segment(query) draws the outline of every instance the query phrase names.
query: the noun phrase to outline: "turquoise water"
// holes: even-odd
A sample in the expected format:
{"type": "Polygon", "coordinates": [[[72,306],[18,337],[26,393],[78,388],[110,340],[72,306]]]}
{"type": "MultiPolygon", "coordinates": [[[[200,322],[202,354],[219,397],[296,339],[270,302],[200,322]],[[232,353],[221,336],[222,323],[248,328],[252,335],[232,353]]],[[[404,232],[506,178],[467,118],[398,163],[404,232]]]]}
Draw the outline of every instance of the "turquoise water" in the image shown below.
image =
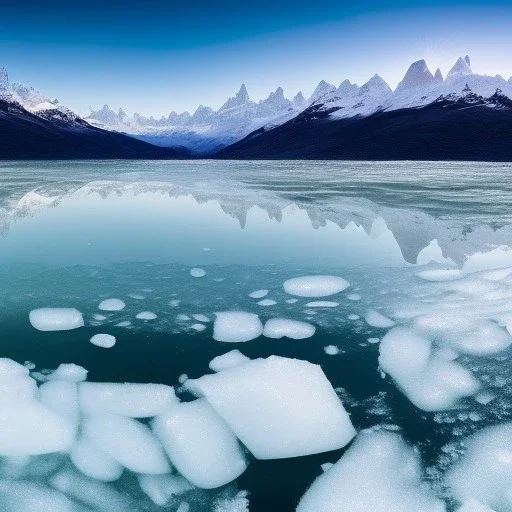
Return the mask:
{"type": "MultiPolygon", "coordinates": [[[[367,339],[383,337],[385,330],[370,326],[363,318],[370,308],[389,314],[409,299],[427,302],[437,295],[415,277],[418,254],[435,239],[452,265],[464,266],[473,254],[508,245],[512,239],[512,186],[509,178],[512,165],[494,164],[452,163],[174,162],[28,162],[0,164],[0,355],[35,365],[36,373],[55,368],[62,362],[73,362],[89,369],[89,381],[158,382],[177,386],[182,373],[194,378],[207,373],[209,360],[234,348],[213,340],[211,321],[201,333],[192,328],[191,314],[203,314],[213,320],[215,311],[237,309],[257,313],[264,320],[281,315],[313,323],[318,328],[314,337],[306,340],[271,340],[262,337],[235,347],[251,358],[276,354],[319,363],[344,403],[357,430],[378,425],[392,425],[421,450],[428,478],[439,493],[443,493],[438,478],[447,462],[443,448],[480,426],[459,418],[460,412],[438,414],[419,411],[378,370],[378,346],[367,339]],[[350,291],[336,297],[336,308],[314,309],[306,306],[307,298],[290,304],[281,284],[293,276],[324,273],[339,275],[351,282],[350,291]],[[85,328],[54,333],[35,331],[27,320],[30,310],[40,307],[75,307],[84,314],[85,328]],[[126,301],[126,309],[96,318],[98,302],[113,296],[126,301]],[[102,332],[115,335],[118,343],[109,351],[89,344],[91,335],[102,332]],[[247,294],[263,287],[277,304],[263,307],[247,294]],[[134,317],[141,311],[155,312],[157,319],[143,322],[134,317]],[[205,278],[193,279],[188,271],[195,266],[206,270],[205,278]],[[341,352],[335,356],[326,355],[323,347],[334,344],[341,352]]],[[[241,489],[249,492],[250,511],[292,510],[324,462],[336,462],[343,450],[284,461],[253,461],[246,473],[225,488],[214,491],[194,491],[187,499],[193,510],[214,510],[216,500],[233,497],[241,489]]],[[[132,475],[125,475],[118,484],[106,484],[129,501],[131,510],[176,510],[179,500],[159,509],[140,493],[132,475]]],[[[507,373],[509,362],[470,361],[476,374],[507,373]]],[[[509,418],[508,409],[479,410],[482,425],[509,418]]],[[[31,480],[43,481],[62,464],[58,462],[31,480]]],[[[4,461],[1,474],[7,475],[8,462],[4,461]]],[[[181,397],[186,401],[192,397],[182,390],[181,397]]]]}

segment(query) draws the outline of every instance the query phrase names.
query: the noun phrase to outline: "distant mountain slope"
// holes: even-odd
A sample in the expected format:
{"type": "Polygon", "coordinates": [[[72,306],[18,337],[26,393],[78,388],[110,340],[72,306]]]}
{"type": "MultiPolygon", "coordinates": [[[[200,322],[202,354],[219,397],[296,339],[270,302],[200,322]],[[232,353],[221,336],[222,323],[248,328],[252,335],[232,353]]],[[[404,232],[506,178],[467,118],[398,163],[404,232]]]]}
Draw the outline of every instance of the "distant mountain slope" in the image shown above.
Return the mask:
{"type": "Polygon", "coordinates": [[[474,95],[468,95],[464,98],[442,98],[424,107],[381,111],[365,116],[333,119],[330,111],[320,106],[312,106],[294,119],[271,130],[261,129],[249,135],[244,139],[220,151],[217,157],[225,159],[344,159],[367,160],[455,160],[512,161],[512,99],[496,93],[487,99],[474,95]]]}
{"type": "Polygon", "coordinates": [[[0,159],[107,159],[112,158],[135,159],[160,159],[183,158],[187,153],[174,149],[157,147],[121,134],[105,131],[91,126],[76,115],[57,109],[47,109],[36,114],[28,111],[17,102],[0,99],[0,159]]]}

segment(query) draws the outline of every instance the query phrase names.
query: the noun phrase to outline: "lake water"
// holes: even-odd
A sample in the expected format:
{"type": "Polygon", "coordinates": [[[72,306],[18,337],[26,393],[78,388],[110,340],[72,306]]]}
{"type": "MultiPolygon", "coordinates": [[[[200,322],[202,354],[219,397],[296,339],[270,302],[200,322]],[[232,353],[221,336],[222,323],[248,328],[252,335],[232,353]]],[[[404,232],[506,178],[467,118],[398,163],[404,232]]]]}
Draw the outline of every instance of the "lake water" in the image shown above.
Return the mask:
{"type": "MultiPolygon", "coordinates": [[[[442,476],[460,452],[461,440],[484,426],[511,420],[510,351],[506,342],[500,351],[477,354],[459,347],[453,357],[481,383],[480,396],[486,392],[493,400],[462,398],[453,407],[428,411],[414,405],[389,376],[379,373],[379,341],[389,330],[364,319],[370,311],[377,311],[404,327],[433,315],[492,322],[504,332],[512,327],[512,277],[491,271],[512,267],[512,164],[389,162],[102,162],[42,162],[0,163],[0,356],[28,365],[39,381],[62,363],[74,363],[88,369],[88,381],[158,383],[173,385],[182,401],[194,398],[179,382],[209,373],[208,362],[234,348],[251,358],[276,355],[318,363],[343,402],[356,430],[382,426],[400,434],[420,451],[425,479],[451,508],[455,502],[442,476]],[[317,327],[314,336],[301,340],[260,337],[245,343],[229,344],[212,339],[214,312],[240,310],[257,314],[263,322],[279,316],[307,322],[317,327]],[[336,302],[334,307],[307,306],[311,300],[286,294],[282,283],[293,277],[320,274],[340,276],[351,284],[344,292],[322,299],[336,302]],[[45,332],[34,329],[29,322],[29,312],[40,307],[74,307],[83,314],[85,326],[73,331],[45,332]],[[88,342],[97,333],[115,335],[117,342],[108,350],[88,342]],[[97,305],[107,298],[120,298],[127,306],[119,311],[101,312],[97,305]],[[266,288],[272,305],[262,305],[248,294],[266,288]],[[452,282],[436,272],[439,268],[461,273],[452,282]],[[137,314],[148,311],[157,315],[153,320],[136,319],[137,314]],[[197,266],[206,272],[202,278],[192,277],[189,271],[197,266]],[[336,347],[336,354],[330,356],[328,346],[336,347]],[[416,274],[433,271],[423,279],[416,274]]],[[[65,470],[77,478],[61,491],[72,500],[72,507],[59,510],[129,511],[175,510],[185,501],[192,511],[244,511],[248,500],[251,511],[293,510],[312,481],[322,473],[321,463],[338,461],[343,449],[299,458],[258,461],[251,457],[248,469],[232,483],[214,490],[193,489],[157,507],[141,490],[134,474],[128,471],[114,484],[81,480],[64,454],[2,458],[0,464],[0,492],[22,482],[51,488],[54,476],[65,470]]],[[[436,330],[436,350],[444,349],[445,331],[436,330]]],[[[10,495],[9,511],[22,512],[10,495]]],[[[23,486],[16,496],[36,491],[23,486]]]]}

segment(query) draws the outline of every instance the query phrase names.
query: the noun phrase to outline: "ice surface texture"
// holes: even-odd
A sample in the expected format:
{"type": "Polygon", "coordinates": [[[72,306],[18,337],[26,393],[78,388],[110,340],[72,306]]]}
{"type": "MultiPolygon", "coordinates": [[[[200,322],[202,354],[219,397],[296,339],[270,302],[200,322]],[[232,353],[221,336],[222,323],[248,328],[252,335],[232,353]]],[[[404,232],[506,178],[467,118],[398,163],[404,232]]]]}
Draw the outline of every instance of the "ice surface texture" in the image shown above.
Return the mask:
{"type": "Polygon", "coordinates": [[[82,315],[79,311],[73,308],[39,308],[31,311],[29,315],[30,322],[33,327],[41,331],[57,331],[74,329],[84,326],[84,321],[82,315]]]}

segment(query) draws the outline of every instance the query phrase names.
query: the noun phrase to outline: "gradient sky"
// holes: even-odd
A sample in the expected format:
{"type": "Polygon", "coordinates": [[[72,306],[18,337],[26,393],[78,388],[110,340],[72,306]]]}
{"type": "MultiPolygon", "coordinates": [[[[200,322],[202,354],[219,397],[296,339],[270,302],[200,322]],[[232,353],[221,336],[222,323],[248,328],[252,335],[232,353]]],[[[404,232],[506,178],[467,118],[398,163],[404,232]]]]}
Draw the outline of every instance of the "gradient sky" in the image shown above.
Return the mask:
{"type": "Polygon", "coordinates": [[[425,58],[433,71],[439,66],[445,74],[459,55],[470,54],[474,72],[512,76],[512,6],[510,1],[380,1],[364,0],[349,2],[326,0],[261,0],[252,2],[225,0],[185,0],[179,3],[167,0],[125,1],[111,0],[26,0],[22,1],[2,0],[0,4],[0,66],[8,69],[11,79],[33,86],[83,115],[107,102],[113,108],[123,107],[127,112],[160,115],[174,111],[193,110],[201,103],[217,108],[245,82],[252,98],[260,100],[281,85],[290,98],[300,89],[308,96],[321,79],[337,84],[346,78],[361,84],[377,72],[394,88],[413,60],[425,58]]]}

